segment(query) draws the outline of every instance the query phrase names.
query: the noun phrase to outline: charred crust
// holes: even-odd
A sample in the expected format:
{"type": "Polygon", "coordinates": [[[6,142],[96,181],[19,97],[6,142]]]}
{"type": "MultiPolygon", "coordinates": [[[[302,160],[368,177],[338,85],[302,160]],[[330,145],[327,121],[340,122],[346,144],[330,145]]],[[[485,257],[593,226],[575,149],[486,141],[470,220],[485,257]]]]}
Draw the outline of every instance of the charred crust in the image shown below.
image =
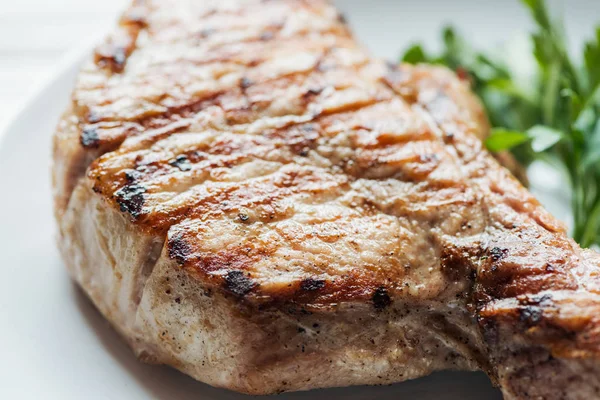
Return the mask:
{"type": "Polygon", "coordinates": [[[88,114],[86,119],[87,121],[88,122],[93,124],[94,123],[100,122],[102,119],[101,115],[100,115],[93,111],[90,111],[88,114]]]}
{"type": "Polygon", "coordinates": [[[179,265],[183,265],[186,261],[192,252],[190,245],[186,242],[181,234],[175,234],[173,237],[169,238],[168,245],[169,258],[176,260],[179,265]]]}
{"type": "Polygon", "coordinates": [[[319,290],[325,287],[325,281],[323,280],[311,279],[313,278],[307,278],[302,281],[300,285],[300,289],[303,291],[314,291],[319,290]]]}
{"type": "Polygon", "coordinates": [[[245,222],[249,221],[250,218],[248,214],[243,213],[239,213],[238,216],[241,222],[245,222]]]}
{"type": "Polygon", "coordinates": [[[534,326],[542,322],[544,314],[544,308],[551,307],[553,306],[553,297],[549,294],[542,294],[544,295],[524,296],[519,299],[520,306],[519,313],[519,320],[529,326],[534,326]]]}
{"type": "Polygon", "coordinates": [[[105,68],[109,69],[113,72],[122,72],[124,68],[127,59],[128,51],[124,47],[116,46],[112,46],[112,47],[104,49],[96,54],[95,63],[101,68],[105,68]]]}
{"type": "Polygon", "coordinates": [[[379,311],[383,310],[391,305],[392,301],[390,297],[386,288],[384,287],[378,287],[375,291],[372,297],[373,304],[375,309],[379,311]]]}
{"type": "Polygon", "coordinates": [[[226,290],[239,297],[242,297],[249,293],[249,292],[258,285],[245,275],[243,271],[235,270],[227,273],[225,277],[225,282],[224,286],[226,290]]]}
{"type": "Polygon", "coordinates": [[[127,212],[136,219],[141,213],[144,204],[146,188],[137,184],[129,184],[115,192],[115,198],[122,212],[127,212]]]}
{"type": "Polygon", "coordinates": [[[244,90],[248,88],[253,85],[253,81],[246,77],[242,77],[240,81],[240,85],[239,83],[241,89],[244,90]]]}
{"type": "Polygon", "coordinates": [[[140,9],[139,11],[123,18],[120,29],[103,44],[96,48],[94,56],[94,61],[97,66],[102,69],[107,69],[113,73],[119,73],[123,72],[125,65],[130,54],[134,51],[139,33],[147,24],[144,11],[140,9]]]}
{"type": "Polygon", "coordinates": [[[542,321],[543,317],[543,311],[540,307],[532,306],[525,306],[519,310],[519,320],[524,323],[528,326],[534,326],[538,324],[542,321]]]}
{"type": "Polygon", "coordinates": [[[124,171],[125,179],[126,179],[128,183],[132,183],[136,181],[136,180],[140,178],[141,172],[136,170],[130,169],[124,171]]]}
{"type": "Polygon", "coordinates": [[[85,127],[82,132],[80,136],[80,142],[83,147],[88,148],[98,148],[100,143],[100,139],[95,127],[85,127]]]}
{"type": "Polygon", "coordinates": [[[490,256],[491,260],[495,262],[500,260],[506,257],[508,253],[508,249],[504,249],[499,247],[495,247],[490,250],[490,256]]]}
{"type": "Polygon", "coordinates": [[[178,155],[176,158],[170,161],[169,162],[170,165],[177,168],[183,172],[188,171],[192,169],[192,165],[186,155],[178,155]]]}
{"type": "Polygon", "coordinates": [[[311,123],[300,125],[289,130],[274,132],[272,137],[279,139],[284,139],[288,147],[297,155],[304,157],[308,156],[311,150],[316,147],[320,135],[318,125],[311,123]]]}

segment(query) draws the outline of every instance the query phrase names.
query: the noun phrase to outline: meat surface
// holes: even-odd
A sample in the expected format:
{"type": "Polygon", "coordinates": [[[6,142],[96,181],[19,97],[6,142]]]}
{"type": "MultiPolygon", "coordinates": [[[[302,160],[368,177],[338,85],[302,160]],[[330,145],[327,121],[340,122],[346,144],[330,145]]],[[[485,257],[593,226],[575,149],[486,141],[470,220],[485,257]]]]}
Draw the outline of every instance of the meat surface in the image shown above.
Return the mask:
{"type": "Polygon", "coordinates": [[[246,393],[261,394],[335,386],[394,383],[445,369],[484,370],[509,399],[600,399],[600,254],[579,248],[566,234],[564,228],[481,146],[488,129],[486,116],[466,84],[441,67],[394,65],[372,58],[356,42],[338,11],[326,0],[136,0],[81,72],[71,102],[55,133],[53,178],[60,251],[72,276],[143,361],[170,365],[206,383],[246,393]]]}

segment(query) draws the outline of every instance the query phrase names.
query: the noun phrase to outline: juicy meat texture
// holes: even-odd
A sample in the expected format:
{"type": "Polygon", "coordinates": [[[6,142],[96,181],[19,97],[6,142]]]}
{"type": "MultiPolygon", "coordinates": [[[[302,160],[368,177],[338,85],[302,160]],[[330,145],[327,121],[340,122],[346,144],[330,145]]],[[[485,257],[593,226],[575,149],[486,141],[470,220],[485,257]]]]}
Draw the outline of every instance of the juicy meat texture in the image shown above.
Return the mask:
{"type": "Polygon", "coordinates": [[[55,210],[60,230],[59,246],[71,274],[142,359],[172,366],[212,385],[258,394],[355,384],[384,384],[415,378],[442,369],[485,370],[507,399],[600,399],[600,276],[600,255],[577,247],[560,224],[481,146],[488,129],[485,114],[466,84],[441,67],[392,65],[373,58],[357,44],[339,13],[325,0],[221,0],[217,1],[137,0],[80,73],[71,104],[56,130],[54,149],[55,210]]]}

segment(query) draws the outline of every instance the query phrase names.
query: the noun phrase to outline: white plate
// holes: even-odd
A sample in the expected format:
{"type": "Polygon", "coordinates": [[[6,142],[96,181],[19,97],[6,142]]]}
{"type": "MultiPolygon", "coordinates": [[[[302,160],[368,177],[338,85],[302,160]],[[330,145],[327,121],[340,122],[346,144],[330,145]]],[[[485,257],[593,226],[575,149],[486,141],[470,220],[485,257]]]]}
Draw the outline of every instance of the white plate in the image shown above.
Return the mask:
{"type": "MultiPolygon", "coordinates": [[[[6,129],[0,145],[0,265],[6,274],[0,292],[1,361],[0,366],[0,399],[147,399],[240,399],[245,397],[199,383],[169,368],[144,365],[136,360],[129,350],[69,279],[55,248],[49,177],[51,134],[58,118],[67,101],[81,56],[70,62],[33,98],[24,106],[18,116],[6,129]]],[[[389,1],[339,0],[339,4],[346,13],[360,38],[378,55],[394,58],[408,42],[421,37],[433,44],[443,22],[452,21],[461,26],[480,44],[495,43],[526,25],[527,18],[517,4],[503,0],[481,2],[471,1],[422,0],[418,2],[389,1]]],[[[499,395],[482,373],[442,372],[426,378],[386,387],[366,387],[333,389],[283,395],[277,399],[499,399],[499,395]]],[[[568,24],[578,30],[572,36],[577,42],[592,23],[600,8],[594,0],[569,1],[568,24]]],[[[551,193],[542,199],[564,216],[565,203],[551,193]]],[[[545,185],[559,181],[546,178],[545,185]]]]}

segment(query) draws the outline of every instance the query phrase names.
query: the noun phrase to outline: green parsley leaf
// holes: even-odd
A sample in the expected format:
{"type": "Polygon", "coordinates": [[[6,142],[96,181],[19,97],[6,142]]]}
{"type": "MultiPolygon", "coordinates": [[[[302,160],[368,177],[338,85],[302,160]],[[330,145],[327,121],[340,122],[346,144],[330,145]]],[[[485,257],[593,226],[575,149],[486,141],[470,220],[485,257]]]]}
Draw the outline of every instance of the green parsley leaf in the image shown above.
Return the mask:
{"type": "Polygon", "coordinates": [[[403,56],[402,61],[408,63],[412,64],[416,64],[426,62],[427,58],[423,50],[422,46],[418,45],[414,45],[407,50],[403,56]]]}
{"type": "Polygon", "coordinates": [[[492,132],[485,142],[486,146],[490,151],[495,152],[499,152],[509,150],[530,140],[530,138],[527,133],[517,131],[513,131],[500,128],[492,129],[492,132]]]}

